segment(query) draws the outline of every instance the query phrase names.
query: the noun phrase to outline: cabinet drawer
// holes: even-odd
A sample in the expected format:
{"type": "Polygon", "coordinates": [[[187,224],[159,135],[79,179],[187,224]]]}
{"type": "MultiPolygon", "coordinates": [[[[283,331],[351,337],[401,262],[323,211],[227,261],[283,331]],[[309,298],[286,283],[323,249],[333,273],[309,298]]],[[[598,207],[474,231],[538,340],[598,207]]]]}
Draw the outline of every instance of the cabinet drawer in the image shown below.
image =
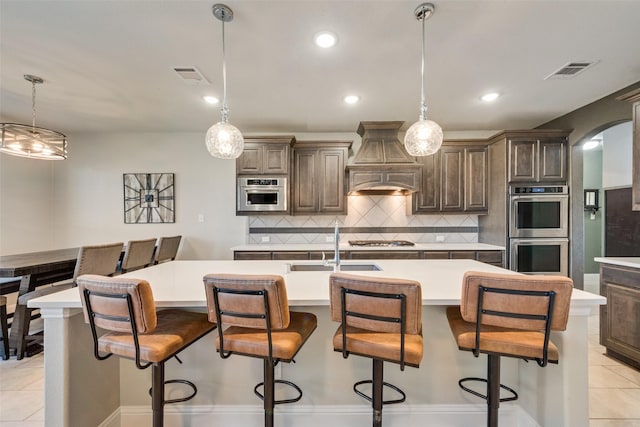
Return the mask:
{"type": "Polygon", "coordinates": [[[449,252],[447,251],[425,251],[424,254],[424,259],[449,259],[449,252]]]}
{"type": "Polygon", "coordinates": [[[420,259],[420,251],[350,251],[350,259],[420,259]]]}
{"type": "Polygon", "coordinates": [[[450,254],[450,259],[471,259],[475,260],[476,258],[476,252],[474,251],[451,251],[450,254]]]}
{"type": "Polygon", "coordinates": [[[309,260],[309,253],[305,251],[301,252],[301,251],[280,251],[276,252],[272,252],[272,260],[309,260]]]}
{"type": "Polygon", "coordinates": [[[271,252],[267,251],[245,251],[241,252],[234,252],[234,260],[271,260],[271,252]]]}
{"type": "Polygon", "coordinates": [[[493,264],[497,264],[501,265],[503,257],[502,256],[502,251],[478,251],[476,259],[481,262],[493,264]]]}

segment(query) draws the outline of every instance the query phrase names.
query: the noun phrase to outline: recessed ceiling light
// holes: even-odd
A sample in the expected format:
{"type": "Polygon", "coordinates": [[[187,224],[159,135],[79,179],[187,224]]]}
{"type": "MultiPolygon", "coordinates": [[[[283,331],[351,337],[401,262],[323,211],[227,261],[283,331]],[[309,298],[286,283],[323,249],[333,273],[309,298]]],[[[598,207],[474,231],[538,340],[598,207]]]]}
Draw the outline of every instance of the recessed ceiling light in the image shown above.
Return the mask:
{"type": "Polygon", "coordinates": [[[336,44],[338,39],[336,34],[332,32],[328,31],[322,31],[315,34],[313,40],[316,45],[322,48],[328,48],[332,47],[336,44]]]}
{"type": "Polygon", "coordinates": [[[485,102],[490,102],[494,101],[500,96],[499,93],[493,92],[485,94],[480,99],[485,102]]]}
{"type": "Polygon", "coordinates": [[[217,104],[219,101],[217,97],[211,96],[206,95],[208,96],[203,96],[204,101],[205,101],[210,104],[217,104]]]}
{"type": "Polygon", "coordinates": [[[360,97],[356,95],[349,95],[344,97],[344,102],[348,104],[356,104],[360,99],[360,97]]]}

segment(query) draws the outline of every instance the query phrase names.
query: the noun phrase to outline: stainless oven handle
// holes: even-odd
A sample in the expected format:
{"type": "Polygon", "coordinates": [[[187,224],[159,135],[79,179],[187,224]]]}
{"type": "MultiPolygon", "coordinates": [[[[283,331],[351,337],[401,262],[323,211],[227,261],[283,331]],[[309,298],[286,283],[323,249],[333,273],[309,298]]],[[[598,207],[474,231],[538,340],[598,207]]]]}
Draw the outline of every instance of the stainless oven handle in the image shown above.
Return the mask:
{"type": "Polygon", "coordinates": [[[280,192],[280,190],[275,189],[263,189],[257,190],[247,189],[242,190],[247,194],[263,194],[267,193],[272,194],[276,194],[280,192]]]}

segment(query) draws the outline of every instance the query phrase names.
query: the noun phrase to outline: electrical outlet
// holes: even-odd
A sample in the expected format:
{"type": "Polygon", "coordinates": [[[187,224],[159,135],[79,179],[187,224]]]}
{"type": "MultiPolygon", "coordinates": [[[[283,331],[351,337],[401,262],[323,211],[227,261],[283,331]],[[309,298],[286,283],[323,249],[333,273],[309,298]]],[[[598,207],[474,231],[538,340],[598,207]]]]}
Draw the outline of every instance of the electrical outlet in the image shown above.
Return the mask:
{"type": "Polygon", "coordinates": [[[204,221],[204,215],[202,214],[198,214],[198,221],[199,223],[203,223],[204,221]]]}
{"type": "Polygon", "coordinates": [[[444,242],[445,240],[445,236],[439,235],[437,236],[436,237],[436,242],[444,242]]]}
{"type": "Polygon", "coordinates": [[[268,236],[262,236],[261,238],[261,242],[264,243],[266,243],[270,242],[270,237],[268,236]]]}
{"type": "Polygon", "coordinates": [[[334,236],[325,236],[325,242],[329,243],[333,243],[334,241],[334,236]]]}

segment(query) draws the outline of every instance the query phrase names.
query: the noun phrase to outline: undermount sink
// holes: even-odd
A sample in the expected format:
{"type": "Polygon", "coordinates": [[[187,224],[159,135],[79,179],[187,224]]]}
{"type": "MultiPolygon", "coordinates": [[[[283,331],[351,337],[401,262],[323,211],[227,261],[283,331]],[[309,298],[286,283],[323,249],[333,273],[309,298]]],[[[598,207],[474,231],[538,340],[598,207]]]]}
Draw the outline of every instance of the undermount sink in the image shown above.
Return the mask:
{"type": "MultiPolygon", "coordinates": [[[[290,264],[290,272],[303,271],[333,271],[333,265],[313,264],[290,264]]],[[[340,264],[340,271],[382,271],[381,267],[376,264],[365,263],[367,264],[340,264]]]]}

